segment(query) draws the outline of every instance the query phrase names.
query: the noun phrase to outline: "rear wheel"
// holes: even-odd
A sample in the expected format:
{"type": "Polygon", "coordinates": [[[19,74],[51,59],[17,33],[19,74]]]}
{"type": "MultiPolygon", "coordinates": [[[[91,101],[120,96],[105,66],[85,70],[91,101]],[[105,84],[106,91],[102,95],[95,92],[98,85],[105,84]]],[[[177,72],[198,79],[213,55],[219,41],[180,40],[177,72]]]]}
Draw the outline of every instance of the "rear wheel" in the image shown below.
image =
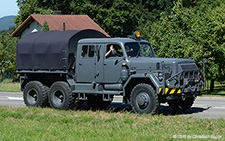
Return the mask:
{"type": "Polygon", "coordinates": [[[168,103],[169,105],[174,111],[179,112],[184,112],[190,108],[193,104],[194,100],[194,98],[187,98],[189,99],[185,99],[184,102],[182,99],[169,101],[168,103]]]}
{"type": "MultiPolygon", "coordinates": [[[[97,96],[91,95],[90,94],[87,98],[87,101],[86,102],[90,107],[95,108],[105,108],[110,104],[111,104],[112,101],[103,101],[102,96],[102,95],[97,96]]],[[[113,100],[113,97],[112,98],[113,100]]]]}
{"type": "Polygon", "coordinates": [[[142,83],[144,84],[139,84],[134,87],[131,93],[131,104],[133,108],[133,109],[136,113],[143,114],[156,114],[158,110],[159,105],[158,101],[158,97],[155,91],[152,87],[151,85],[142,83]]]}
{"type": "Polygon", "coordinates": [[[66,110],[74,108],[75,104],[75,100],[72,94],[72,92],[69,86],[66,82],[58,81],[60,82],[57,82],[53,83],[50,89],[49,94],[49,101],[50,105],[52,108],[66,110]]]}
{"type": "Polygon", "coordinates": [[[48,96],[47,94],[48,92],[45,85],[44,86],[41,82],[37,81],[32,81],[28,83],[25,87],[23,94],[24,101],[26,106],[42,107],[46,107],[48,104],[48,96]]]}

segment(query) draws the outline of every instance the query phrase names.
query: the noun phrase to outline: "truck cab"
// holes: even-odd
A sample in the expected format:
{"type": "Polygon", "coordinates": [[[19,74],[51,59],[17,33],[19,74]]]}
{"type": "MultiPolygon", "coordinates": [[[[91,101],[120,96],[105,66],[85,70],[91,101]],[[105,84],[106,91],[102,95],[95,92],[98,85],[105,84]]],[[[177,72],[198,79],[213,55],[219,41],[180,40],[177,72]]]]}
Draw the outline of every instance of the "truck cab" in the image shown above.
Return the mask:
{"type": "MultiPolygon", "coordinates": [[[[94,93],[98,93],[99,89],[95,92],[93,90],[93,85],[103,88],[99,90],[106,91],[102,93],[107,95],[107,91],[110,93],[114,91],[114,95],[123,95],[124,99],[123,102],[128,103],[132,102],[131,93],[135,86],[139,85],[140,89],[147,87],[154,90],[154,95],[158,101],[155,104],[157,110],[158,103],[168,102],[172,108],[178,111],[187,110],[192,104],[196,96],[200,95],[200,90],[202,87],[202,75],[195,63],[195,61],[190,59],[157,58],[152,47],[149,42],[140,38],[131,37],[129,38],[106,38],[96,39],[92,38],[88,39],[83,39],[78,42],[77,62],[76,67],[76,81],[79,83],[86,83],[88,79],[91,86],[90,87],[90,93],[94,93]],[[112,45],[117,54],[105,56],[110,49],[112,45]],[[186,104],[180,109],[179,101],[186,104]]],[[[151,103],[151,97],[147,94],[142,93],[136,96],[136,97],[134,106],[138,104],[136,112],[144,113],[140,107],[142,107],[151,103]],[[146,99],[144,101],[140,99],[146,99]]]]}

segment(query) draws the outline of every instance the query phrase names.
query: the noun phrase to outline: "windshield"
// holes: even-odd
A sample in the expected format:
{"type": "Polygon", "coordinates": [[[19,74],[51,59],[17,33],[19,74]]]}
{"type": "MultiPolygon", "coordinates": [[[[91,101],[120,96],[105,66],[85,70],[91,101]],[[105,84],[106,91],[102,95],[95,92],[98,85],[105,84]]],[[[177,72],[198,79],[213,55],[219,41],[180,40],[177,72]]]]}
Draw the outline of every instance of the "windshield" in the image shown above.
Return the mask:
{"type": "Polygon", "coordinates": [[[135,42],[131,43],[125,43],[125,49],[128,57],[139,57],[137,56],[146,57],[155,57],[155,55],[151,46],[149,43],[147,43],[139,42],[141,43],[135,42]]]}

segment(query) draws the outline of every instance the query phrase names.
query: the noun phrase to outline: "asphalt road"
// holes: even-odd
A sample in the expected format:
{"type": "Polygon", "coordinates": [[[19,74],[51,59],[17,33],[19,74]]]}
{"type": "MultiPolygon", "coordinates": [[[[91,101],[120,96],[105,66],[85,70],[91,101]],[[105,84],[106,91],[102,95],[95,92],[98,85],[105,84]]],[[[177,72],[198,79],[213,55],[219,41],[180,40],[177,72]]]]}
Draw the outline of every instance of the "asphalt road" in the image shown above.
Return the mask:
{"type": "MultiPolygon", "coordinates": [[[[221,118],[225,119],[225,97],[198,97],[195,102],[193,106],[184,113],[180,114],[182,116],[189,116],[201,118],[221,118]]],[[[19,107],[25,107],[24,101],[23,100],[22,93],[6,92],[0,92],[0,105],[4,106],[19,107]]],[[[131,105],[127,104],[128,105],[122,105],[122,97],[114,97],[114,100],[110,106],[109,104],[109,108],[112,109],[113,109],[114,112],[123,111],[130,111],[132,110],[131,105]]],[[[166,104],[161,104],[160,109],[160,114],[162,114],[166,116],[170,115],[174,115],[178,114],[176,113],[166,104]]],[[[84,111],[85,110],[90,108],[84,108],[88,106],[84,104],[83,106],[84,111]]]]}

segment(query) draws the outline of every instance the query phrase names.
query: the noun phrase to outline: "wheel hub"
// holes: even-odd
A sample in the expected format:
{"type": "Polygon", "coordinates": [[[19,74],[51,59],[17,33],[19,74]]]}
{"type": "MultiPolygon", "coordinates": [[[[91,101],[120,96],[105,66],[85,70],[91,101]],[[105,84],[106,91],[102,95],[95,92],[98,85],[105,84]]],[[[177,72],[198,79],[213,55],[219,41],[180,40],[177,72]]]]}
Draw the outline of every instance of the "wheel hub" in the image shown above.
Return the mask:
{"type": "Polygon", "coordinates": [[[62,91],[58,90],[54,92],[53,96],[53,100],[55,104],[59,106],[60,105],[64,102],[64,93],[62,91]]]}
{"type": "Polygon", "coordinates": [[[148,94],[144,92],[140,93],[139,93],[136,98],[136,102],[138,106],[142,109],[146,108],[150,102],[150,98],[148,94]]]}
{"type": "Polygon", "coordinates": [[[28,92],[27,98],[28,102],[32,105],[35,105],[38,99],[38,92],[34,89],[30,89],[28,92]]]}

